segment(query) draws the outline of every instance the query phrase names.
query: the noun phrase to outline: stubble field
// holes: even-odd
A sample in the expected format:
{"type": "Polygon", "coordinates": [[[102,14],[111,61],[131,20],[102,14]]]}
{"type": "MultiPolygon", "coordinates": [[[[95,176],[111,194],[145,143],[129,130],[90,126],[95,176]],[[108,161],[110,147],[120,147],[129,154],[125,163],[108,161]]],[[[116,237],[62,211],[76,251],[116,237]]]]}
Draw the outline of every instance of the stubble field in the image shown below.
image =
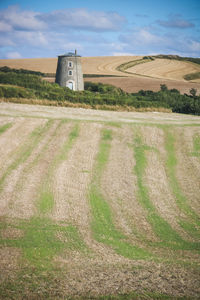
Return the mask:
{"type": "Polygon", "coordinates": [[[163,78],[175,80],[183,80],[183,76],[189,73],[191,73],[200,72],[200,65],[189,62],[170,59],[156,59],[152,61],[144,64],[140,64],[126,70],[129,71],[129,72],[147,76],[158,78],[163,78]]]}
{"type": "Polygon", "coordinates": [[[68,299],[80,297],[87,299],[91,298],[112,299],[108,296],[113,294],[114,299],[171,299],[181,297],[196,298],[200,297],[199,249],[200,177],[200,117],[177,114],[112,112],[79,109],[0,103],[0,132],[0,231],[1,237],[0,252],[1,285],[0,294],[2,299],[68,299]]]}

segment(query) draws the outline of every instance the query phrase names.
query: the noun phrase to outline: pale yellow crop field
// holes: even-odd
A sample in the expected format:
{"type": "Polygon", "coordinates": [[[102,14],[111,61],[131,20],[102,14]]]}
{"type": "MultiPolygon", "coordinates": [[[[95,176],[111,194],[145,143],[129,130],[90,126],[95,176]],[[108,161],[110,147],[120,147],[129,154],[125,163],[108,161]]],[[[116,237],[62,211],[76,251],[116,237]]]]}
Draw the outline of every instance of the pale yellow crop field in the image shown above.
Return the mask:
{"type": "Polygon", "coordinates": [[[117,67],[122,64],[130,61],[137,60],[142,58],[142,56],[114,56],[112,57],[109,56],[105,57],[84,57],[82,58],[83,72],[85,74],[93,74],[112,75],[116,75],[131,76],[129,75],[116,70],[117,67]]]}
{"type": "Polygon", "coordinates": [[[156,59],[148,63],[140,64],[126,70],[130,72],[142,75],[158,78],[170,79],[175,80],[183,80],[183,76],[190,73],[200,72],[200,65],[199,65],[189,62],[175,60],[165,59],[156,59]]]}
{"type": "MultiPolygon", "coordinates": [[[[86,74],[91,74],[114,75],[121,75],[122,73],[116,70],[116,67],[121,64],[132,60],[136,60],[142,58],[138,56],[112,56],[114,57],[106,56],[100,57],[81,57],[83,73],[86,74]]],[[[20,68],[26,69],[48,73],[55,73],[57,64],[57,58],[36,58],[32,59],[6,59],[0,60],[0,67],[6,66],[19,69],[20,68]]]]}

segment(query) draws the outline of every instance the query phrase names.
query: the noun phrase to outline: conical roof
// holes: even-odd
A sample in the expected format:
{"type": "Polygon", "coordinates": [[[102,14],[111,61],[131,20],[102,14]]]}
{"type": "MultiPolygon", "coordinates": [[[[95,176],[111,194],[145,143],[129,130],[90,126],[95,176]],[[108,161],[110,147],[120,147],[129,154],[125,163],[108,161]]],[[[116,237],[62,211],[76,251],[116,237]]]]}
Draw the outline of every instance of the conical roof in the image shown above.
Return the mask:
{"type": "Polygon", "coordinates": [[[79,55],[77,55],[76,49],[75,52],[69,52],[62,55],[59,55],[59,57],[82,57],[79,55]]]}

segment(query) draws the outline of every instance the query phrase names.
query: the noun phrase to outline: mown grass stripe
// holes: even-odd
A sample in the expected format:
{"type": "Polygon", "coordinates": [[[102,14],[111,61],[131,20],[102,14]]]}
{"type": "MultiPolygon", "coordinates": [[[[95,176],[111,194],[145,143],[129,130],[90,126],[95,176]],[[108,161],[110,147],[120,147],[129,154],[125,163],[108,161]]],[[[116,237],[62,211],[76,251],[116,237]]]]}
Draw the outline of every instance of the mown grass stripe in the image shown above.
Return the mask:
{"type": "Polygon", "coordinates": [[[18,153],[17,157],[8,167],[0,179],[0,191],[1,191],[3,184],[7,176],[11,174],[12,171],[16,169],[19,165],[25,162],[29,157],[34,149],[38,144],[43,137],[43,136],[49,129],[52,125],[54,121],[53,120],[49,120],[44,124],[46,125],[38,126],[37,128],[32,131],[27,140],[22,146],[19,150],[18,153]]]}
{"type": "MultiPolygon", "coordinates": [[[[170,130],[166,128],[164,128],[165,140],[165,148],[167,153],[166,166],[168,176],[170,185],[171,188],[176,200],[176,202],[180,210],[184,212],[186,216],[188,216],[194,224],[194,225],[188,222],[184,222],[180,221],[180,225],[186,230],[190,232],[195,238],[197,235],[200,237],[199,229],[200,223],[200,219],[198,215],[196,213],[189,205],[186,197],[183,193],[181,189],[176,176],[176,172],[177,162],[175,148],[175,138],[174,136],[170,130]]],[[[198,150],[198,144],[196,141],[196,146],[198,150]]]]}
{"type": "Polygon", "coordinates": [[[134,155],[136,163],[134,169],[135,175],[136,173],[137,178],[138,192],[137,190],[138,199],[142,206],[146,209],[147,213],[147,220],[151,225],[156,235],[161,239],[162,243],[152,243],[155,245],[165,246],[169,247],[173,249],[185,249],[189,250],[196,249],[200,249],[200,244],[196,243],[193,243],[183,240],[167,221],[162,218],[158,213],[156,208],[151,201],[148,192],[147,186],[144,181],[144,177],[145,169],[147,165],[147,160],[146,156],[145,151],[151,149],[142,143],[141,135],[137,134],[134,141],[134,155]]]}
{"type": "Polygon", "coordinates": [[[111,145],[110,142],[112,139],[112,131],[107,129],[102,130],[102,135],[99,147],[99,151],[97,156],[97,160],[91,185],[89,192],[89,197],[91,208],[92,216],[91,227],[93,234],[94,238],[98,241],[110,246],[119,254],[125,257],[132,259],[143,259],[151,257],[151,254],[147,251],[135,245],[130,244],[126,236],[114,227],[115,226],[113,222],[112,213],[108,203],[104,198],[100,190],[100,185],[101,177],[107,162],[109,158],[110,149],[111,145]]]}
{"type": "Polygon", "coordinates": [[[76,123],[72,129],[67,140],[65,142],[63,147],[56,160],[59,162],[63,160],[66,160],[67,158],[68,153],[69,151],[72,147],[76,139],[79,135],[80,130],[80,126],[79,123],[76,123]]]}
{"type": "Polygon", "coordinates": [[[196,157],[200,157],[200,136],[199,134],[195,134],[193,137],[193,153],[192,151],[191,155],[196,157]]]}
{"type": "MultiPolygon", "coordinates": [[[[23,175],[24,175],[28,174],[33,167],[37,164],[40,159],[46,155],[46,152],[49,146],[49,144],[55,137],[59,129],[62,125],[64,123],[66,123],[67,122],[63,120],[61,121],[60,121],[54,129],[53,132],[43,146],[39,152],[36,156],[33,161],[32,161],[26,166],[25,167],[23,171],[23,175]]],[[[23,187],[23,182],[24,184],[23,178],[22,180],[20,176],[16,184],[16,190],[22,189],[23,187]]]]}
{"type": "Polygon", "coordinates": [[[12,123],[9,123],[5,124],[1,126],[0,127],[0,136],[2,134],[7,130],[12,127],[13,124],[12,123]]]}
{"type": "MultiPolygon", "coordinates": [[[[78,230],[75,226],[63,224],[55,224],[50,218],[45,216],[45,214],[52,210],[54,203],[54,199],[51,187],[52,176],[54,171],[57,166],[63,159],[67,159],[67,155],[79,134],[79,125],[75,124],[62,148],[52,161],[49,166],[47,174],[41,186],[40,197],[37,203],[38,213],[29,220],[19,221],[14,226],[24,231],[24,236],[18,239],[1,239],[0,244],[10,247],[17,247],[22,249],[24,258],[33,266],[37,269],[38,274],[43,270],[53,270],[53,260],[54,256],[64,250],[74,251],[75,250],[81,252],[87,251],[87,248],[80,235],[78,230]]],[[[61,125],[66,122],[61,121],[56,128],[56,133],[61,125]]],[[[4,224],[5,229],[10,224],[4,224]]]]}
{"type": "Polygon", "coordinates": [[[0,244],[6,247],[16,247],[22,249],[23,253],[23,258],[33,266],[37,268],[38,271],[45,269],[53,269],[53,260],[54,256],[60,252],[65,249],[70,251],[74,250],[82,252],[86,250],[86,246],[81,238],[77,228],[71,225],[63,226],[65,225],[56,224],[48,218],[41,218],[36,216],[28,220],[16,220],[14,225],[8,223],[4,224],[4,228],[15,227],[23,231],[25,236],[17,239],[10,238],[4,239],[0,239],[0,244]]]}
{"type": "MultiPolygon", "coordinates": [[[[80,128],[78,123],[73,126],[73,127],[68,136],[61,150],[60,151],[54,158],[50,164],[48,170],[47,174],[41,186],[40,190],[40,194],[39,198],[37,202],[37,206],[38,210],[41,214],[45,214],[49,212],[53,209],[54,205],[54,197],[51,186],[52,186],[52,181],[53,173],[55,169],[62,160],[66,160],[69,151],[72,147],[75,141],[78,137],[80,128]]],[[[61,122],[61,124],[59,125],[61,125],[65,122],[61,122]]]]}

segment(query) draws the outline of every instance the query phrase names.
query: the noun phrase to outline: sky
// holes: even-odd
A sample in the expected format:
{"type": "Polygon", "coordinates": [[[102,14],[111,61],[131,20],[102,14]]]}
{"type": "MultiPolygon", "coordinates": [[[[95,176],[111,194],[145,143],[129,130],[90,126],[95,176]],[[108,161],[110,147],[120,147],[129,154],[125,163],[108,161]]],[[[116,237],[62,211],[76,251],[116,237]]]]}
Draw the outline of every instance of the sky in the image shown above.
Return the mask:
{"type": "Polygon", "coordinates": [[[190,57],[200,57],[200,0],[140,0],[70,0],[33,0],[0,0],[0,59],[55,57],[76,49],[81,56],[96,56],[141,55],[172,54],[190,57]]]}

